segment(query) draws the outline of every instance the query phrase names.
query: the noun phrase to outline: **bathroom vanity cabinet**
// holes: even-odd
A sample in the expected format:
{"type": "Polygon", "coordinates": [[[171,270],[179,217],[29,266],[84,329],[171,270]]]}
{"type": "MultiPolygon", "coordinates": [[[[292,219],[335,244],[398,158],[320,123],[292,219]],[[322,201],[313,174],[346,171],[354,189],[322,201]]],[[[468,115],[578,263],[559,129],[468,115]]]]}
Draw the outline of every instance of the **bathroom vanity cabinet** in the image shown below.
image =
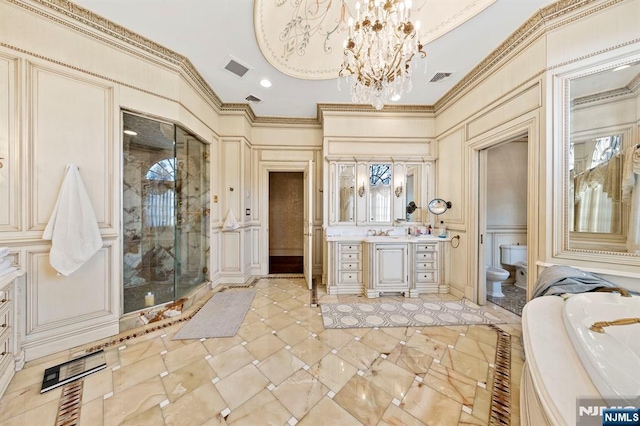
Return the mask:
{"type": "Polygon", "coordinates": [[[377,297],[385,293],[403,293],[405,297],[416,297],[420,294],[433,293],[447,293],[449,289],[446,279],[446,256],[450,239],[442,239],[434,237],[359,236],[327,237],[328,247],[328,261],[327,290],[329,294],[342,294],[365,295],[370,298],[377,297]]]}
{"type": "Polygon", "coordinates": [[[21,278],[25,273],[19,270],[0,276],[0,397],[4,393],[16,371],[21,370],[25,362],[24,353],[21,348],[19,328],[19,317],[20,311],[19,307],[21,278]]]}
{"type": "Polygon", "coordinates": [[[394,240],[369,243],[364,243],[364,251],[367,266],[365,270],[366,295],[370,298],[380,296],[381,293],[388,292],[402,292],[406,297],[410,297],[409,262],[409,243],[405,242],[394,242],[394,240]]]}

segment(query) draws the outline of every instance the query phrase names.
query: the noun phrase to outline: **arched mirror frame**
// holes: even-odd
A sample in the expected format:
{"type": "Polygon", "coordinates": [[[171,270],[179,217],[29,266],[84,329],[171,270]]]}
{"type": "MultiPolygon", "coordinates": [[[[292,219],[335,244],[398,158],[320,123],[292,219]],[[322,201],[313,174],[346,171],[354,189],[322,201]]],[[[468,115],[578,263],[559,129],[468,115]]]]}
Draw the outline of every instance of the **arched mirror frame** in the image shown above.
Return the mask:
{"type": "MultiPolygon", "coordinates": [[[[640,60],[640,52],[635,52],[622,58],[612,58],[608,60],[592,61],[588,64],[579,68],[573,67],[562,67],[553,77],[553,104],[559,107],[553,108],[555,125],[552,137],[560,143],[554,143],[552,152],[554,157],[553,179],[556,183],[553,187],[554,212],[553,235],[553,257],[582,261],[595,261],[599,263],[623,265],[634,267],[640,266],[640,254],[616,251],[602,250],[572,247],[570,243],[571,239],[571,229],[569,210],[572,204],[570,197],[569,164],[571,130],[570,125],[571,99],[570,84],[572,80],[605,71],[614,69],[622,65],[634,63],[640,60]]],[[[636,135],[632,143],[638,143],[640,129],[635,129],[636,135]]],[[[625,131],[628,138],[635,132],[625,131]]]]}

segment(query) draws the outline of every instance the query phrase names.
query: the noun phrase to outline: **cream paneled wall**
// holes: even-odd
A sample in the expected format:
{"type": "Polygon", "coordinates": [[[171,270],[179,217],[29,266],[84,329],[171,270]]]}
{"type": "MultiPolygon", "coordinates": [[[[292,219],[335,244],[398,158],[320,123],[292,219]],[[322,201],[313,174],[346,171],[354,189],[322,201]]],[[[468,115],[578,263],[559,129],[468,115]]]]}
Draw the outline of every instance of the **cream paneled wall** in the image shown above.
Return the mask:
{"type": "MultiPolygon", "coordinates": [[[[24,307],[21,328],[27,360],[118,333],[121,310],[121,175],[121,107],[178,122],[212,144],[212,155],[219,157],[216,130],[218,123],[217,110],[205,87],[195,80],[176,62],[160,58],[117,39],[108,37],[39,3],[2,1],[0,5],[0,97],[8,101],[0,103],[0,155],[3,166],[0,172],[5,181],[0,187],[0,246],[9,246],[15,264],[26,271],[24,307]],[[95,211],[104,243],[103,248],[75,273],[67,277],[57,275],[49,264],[50,242],[42,240],[42,234],[57,198],[66,166],[69,162],[77,165],[95,211]]],[[[211,277],[217,280],[220,260],[212,256],[211,277]]],[[[216,234],[212,238],[212,252],[219,253],[221,241],[216,234]]],[[[219,226],[217,206],[212,204],[212,221],[219,226]]],[[[218,192],[217,175],[213,175],[212,192],[218,192]]]]}
{"type": "MultiPolygon", "coordinates": [[[[445,199],[460,200],[461,210],[451,209],[442,216],[461,237],[460,249],[451,250],[452,275],[451,292],[474,299],[478,293],[477,255],[480,249],[477,219],[478,173],[479,150],[524,134],[528,135],[528,203],[529,289],[533,286],[541,267],[559,263],[589,268],[588,263],[578,261],[570,256],[558,256],[553,240],[562,231],[553,216],[562,206],[556,195],[558,187],[563,185],[557,158],[562,139],[554,130],[560,126],[554,114],[561,99],[554,98],[554,75],[638,51],[640,47],[640,0],[610,2],[609,7],[603,7],[604,1],[597,1],[566,13],[551,13],[543,18],[543,22],[527,28],[528,34],[520,32],[505,43],[501,53],[491,56],[476,69],[479,73],[465,87],[459,87],[437,104],[436,124],[438,153],[437,195],[445,199]],[[451,167],[456,165],[464,170],[459,174],[451,173],[451,167]],[[610,28],[610,32],[603,34],[593,28],[610,28]]],[[[627,265],[624,258],[619,258],[602,271],[613,282],[628,283],[633,267],[627,265]]],[[[517,232],[506,239],[523,242],[517,232]]]]}

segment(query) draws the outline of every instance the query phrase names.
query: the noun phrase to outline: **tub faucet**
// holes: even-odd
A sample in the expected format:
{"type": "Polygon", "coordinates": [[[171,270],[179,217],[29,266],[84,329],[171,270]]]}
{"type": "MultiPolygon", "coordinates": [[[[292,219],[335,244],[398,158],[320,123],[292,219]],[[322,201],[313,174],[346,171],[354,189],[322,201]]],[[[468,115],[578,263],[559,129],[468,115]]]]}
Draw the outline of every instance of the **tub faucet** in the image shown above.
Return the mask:
{"type": "Polygon", "coordinates": [[[640,323],[640,318],[623,318],[618,320],[608,321],[601,321],[593,323],[589,328],[592,331],[600,333],[604,333],[604,327],[613,326],[625,325],[629,325],[633,324],[640,323]]]}

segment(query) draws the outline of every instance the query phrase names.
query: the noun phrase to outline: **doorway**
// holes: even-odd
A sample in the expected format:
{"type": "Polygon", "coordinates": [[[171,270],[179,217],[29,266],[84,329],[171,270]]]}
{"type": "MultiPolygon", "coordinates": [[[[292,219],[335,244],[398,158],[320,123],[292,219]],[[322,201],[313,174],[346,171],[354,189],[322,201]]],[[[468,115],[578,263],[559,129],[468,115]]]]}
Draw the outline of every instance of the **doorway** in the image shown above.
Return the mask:
{"type": "Polygon", "coordinates": [[[478,227],[480,240],[478,253],[479,303],[492,302],[520,316],[527,299],[527,283],[528,199],[528,135],[524,134],[486,146],[479,150],[478,184],[478,227]]]}
{"type": "Polygon", "coordinates": [[[303,172],[269,172],[269,225],[268,229],[269,253],[269,274],[288,273],[303,273],[304,247],[304,179],[303,172]]]}

